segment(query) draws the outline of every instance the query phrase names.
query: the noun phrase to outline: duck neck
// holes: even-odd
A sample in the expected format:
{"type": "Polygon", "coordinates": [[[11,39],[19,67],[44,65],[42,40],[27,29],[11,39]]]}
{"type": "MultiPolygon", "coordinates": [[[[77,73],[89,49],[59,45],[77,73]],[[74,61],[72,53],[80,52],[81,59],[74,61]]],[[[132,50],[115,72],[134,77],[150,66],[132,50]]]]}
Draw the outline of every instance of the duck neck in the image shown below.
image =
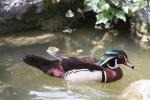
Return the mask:
{"type": "Polygon", "coordinates": [[[106,68],[104,69],[105,77],[105,82],[108,83],[121,79],[123,75],[121,68],[119,68],[119,67],[114,69],[106,68]]]}

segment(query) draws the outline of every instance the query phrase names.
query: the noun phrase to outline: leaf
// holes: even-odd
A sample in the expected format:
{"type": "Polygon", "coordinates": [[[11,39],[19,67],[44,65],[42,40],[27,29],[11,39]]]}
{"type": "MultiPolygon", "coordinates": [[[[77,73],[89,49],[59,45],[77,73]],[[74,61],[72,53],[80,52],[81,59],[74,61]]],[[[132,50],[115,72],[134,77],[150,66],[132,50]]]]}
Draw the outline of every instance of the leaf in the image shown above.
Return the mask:
{"type": "Polygon", "coordinates": [[[91,2],[86,2],[86,5],[91,7],[95,4],[94,3],[90,1],[91,2]]]}
{"type": "Polygon", "coordinates": [[[110,7],[108,3],[104,3],[106,4],[98,4],[98,8],[96,12],[98,13],[104,11],[104,10],[108,10],[110,7]]]}
{"type": "Polygon", "coordinates": [[[147,0],[141,0],[140,4],[139,2],[140,9],[144,8],[147,4],[148,6],[148,4],[147,0]]]}
{"type": "Polygon", "coordinates": [[[134,3],[140,1],[138,0],[132,0],[134,3]]]}
{"type": "Polygon", "coordinates": [[[129,7],[127,6],[122,6],[123,11],[124,11],[127,15],[129,11],[129,7]]]}
{"type": "Polygon", "coordinates": [[[103,14],[100,14],[96,15],[97,20],[96,23],[97,24],[99,24],[104,23],[104,24],[108,21],[108,17],[107,19],[103,14]]]}
{"type": "Polygon", "coordinates": [[[84,4],[92,1],[90,0],[84,0],[84,4]]]}
{"type": "Polygon", "coordinates": [[[131,3],[128,3],[129,10],[133,13],[136,11],[137,11],[143,8],[147,5],[147,0],[138,0],[137,2],[133,3],[129,2],[131,3]]]}
{"type": "Polygon", "coordinates": [[[96,23],[97,24],[101,24],[102,23],[106,24],[108,21],[112,20],[113,16],[107,12],[102,12],[104,13],[100,13],[96,15],[97,20],[96,23]]]}
{"type": "Polygon", "coordinates": [[[135,4],[130,4],[129,7],[130,11],[133,13],[139,9],[138,4],[139,3],[133,3],[135,4]]]}
{"type": "Polygon", "coordinates": [[[119,6],[119,1],[117,0],[110,0],[115,6],[119,6]]]}
{"type": "Polygon", "coordinates": [[[126,21],[126,19],[125,14],[134,13],[134,12],[143,8],[148,4],[147,0],[123,0],[125,1],[119,0],[84,0],[84,4],[86,7],[85,6],[85,11],[89,11],[93,10],[97,15],[96,16],[97,19],[96,24],[100,24],[102,23],[106,24],[107,22],[112,20],[113,17],[120,19],[124,21],[126,21]],[[120,4],[121,2],[121,6],[120,4]],[[123,9],[120,9],[121,8],[123,9]]]}
{"type": "Polygon", "coordinates": [[[92,11],[93,10],[92,7],[88,6],[85,6],[84,8],[84,12],[92,11]]]}
{"type": "Polygon", "coordinates": [[[116,12],[116,17],[123,20],[124,21],[126,21],[125,13],[123,11],[119,10],[116,12]]]}
{"type": "Polygon", "coordinates": [[[96,6],[94,6],[92,7],[94,12],[97,12],[98,9],[100,9],[96,6]]]}
{"type": "Polygon", "coordinates": [[[101,12],[105,10],[108,10],[110,8],[109,4],[104,1],[106,0],[94,0],[88,1],[90,0],[85,0],[84,4],[87,5],[85,7],[85,11],[89,11],[92,10],[97,13],[101,12]]]}
{"type": "Polygon", "coordinates": [[[97,3],[101,1],[102,0],[90,0],[92,1],[97,4],[97,3]]]}

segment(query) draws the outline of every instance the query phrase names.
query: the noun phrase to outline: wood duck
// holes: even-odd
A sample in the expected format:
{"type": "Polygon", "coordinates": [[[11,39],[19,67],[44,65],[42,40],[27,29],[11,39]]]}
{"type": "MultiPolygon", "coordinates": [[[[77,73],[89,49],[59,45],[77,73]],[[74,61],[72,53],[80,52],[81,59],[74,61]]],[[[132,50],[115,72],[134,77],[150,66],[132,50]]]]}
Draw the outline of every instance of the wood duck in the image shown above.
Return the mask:
{"type": "Polygon", "coordinates": [[[26,55],[23,59],[23,61],[27,64],[39,69],[45,73],[51,76],[62,78],[63,78],[68,81],[75,82],[85,82],[96,81],[100,82],[105,83],[113,82],[120,79],[123,75],[122,71],[118,64],[123,64],[130,67],[130,68],[134,69],[134,67],[128,60],[127,54],[123,51],[119,50],[109,50],[106,52],[105,52],[103,56],[99,59],[95,57],[84,56],[68,57],[61,56],[61,55],[51,50],[47,50],[47,52],[56,58],[56,60],[48,60],[44,58],[38,56],[32,55],[26,55]]]}

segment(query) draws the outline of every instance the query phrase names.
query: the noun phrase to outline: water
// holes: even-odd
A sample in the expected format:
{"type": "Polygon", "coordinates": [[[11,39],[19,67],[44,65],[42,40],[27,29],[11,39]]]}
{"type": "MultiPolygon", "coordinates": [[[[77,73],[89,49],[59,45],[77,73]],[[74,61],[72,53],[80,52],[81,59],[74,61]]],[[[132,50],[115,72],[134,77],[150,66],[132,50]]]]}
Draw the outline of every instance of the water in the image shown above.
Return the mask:
{"type": "Polygon", "coordinates": [[[132,82],[137,81],[142,79],[146,79],[150,80],[150,66],[149,68],[150,62],[149,60],[150,56],[150,50],[144,50],[135,45],[132,40],[119,37],[114,40],[111,44],[104,48],[93,52],[95,46],[90,42],[97,41],[101,39],[101,33],[90,30],[90,31],[81,30],[76,32],[72,34],[55,34],[55,40],[42,43],[37,43],[28,45],[10,46],[4,45],[0,47],[0,81],[10,84],[12,87],[12,91],[8,93],[6,92],[0,94],[0,100],[57,100],[92,100],[90,99],[97,100],[110,100],[110,99],[114,100],[116,99],[121,100],[121,96],[123,92],[132,82]],[[122,79],[112,83],[104,84],[103,83],[69,84],[62,79],[51,77],[46,75],[40,71],[27,65],[22,62],[22,57],[26,54],[33,54],[41,56],[49,59],[53,59],[46,53],[46,49],[50,46],[54,46],[59,48],[61,53],[65,55],[71,55],[75,54],[78,49],[82,49],[83,51],[80,55],[89,55],[93,54],[95,56],[102,56],[105,51],[109,49],[124,49],[127,53],[129,57],[129,61],[135,65],[135,71],[122,65],[120,65],[123,71],[124,75],[122,79]],[[76,34],[81,33],[83,34],[76,34]]]}

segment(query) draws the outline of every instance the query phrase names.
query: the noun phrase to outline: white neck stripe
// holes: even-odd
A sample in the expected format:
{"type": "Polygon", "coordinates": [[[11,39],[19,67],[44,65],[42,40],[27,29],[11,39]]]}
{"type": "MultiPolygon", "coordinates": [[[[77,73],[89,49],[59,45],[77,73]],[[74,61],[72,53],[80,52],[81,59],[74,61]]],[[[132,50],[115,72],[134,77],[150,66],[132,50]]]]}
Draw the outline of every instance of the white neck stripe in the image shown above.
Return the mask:
{"type": "Polygon", "coordinates": [[[104,74],[105,79],[104,77],[105,81],[104,79],[105,84],[107,81],[107,76],[105,71],[104,72],[103,70],[104,74]]]}
{"type": "Polygon", "coordinates": [[[113,58],[115,57],[110,57],[110,58],[106,60],[101,64],[99,65],[102,66],[103,65],[108,61],[113,58]]]}

